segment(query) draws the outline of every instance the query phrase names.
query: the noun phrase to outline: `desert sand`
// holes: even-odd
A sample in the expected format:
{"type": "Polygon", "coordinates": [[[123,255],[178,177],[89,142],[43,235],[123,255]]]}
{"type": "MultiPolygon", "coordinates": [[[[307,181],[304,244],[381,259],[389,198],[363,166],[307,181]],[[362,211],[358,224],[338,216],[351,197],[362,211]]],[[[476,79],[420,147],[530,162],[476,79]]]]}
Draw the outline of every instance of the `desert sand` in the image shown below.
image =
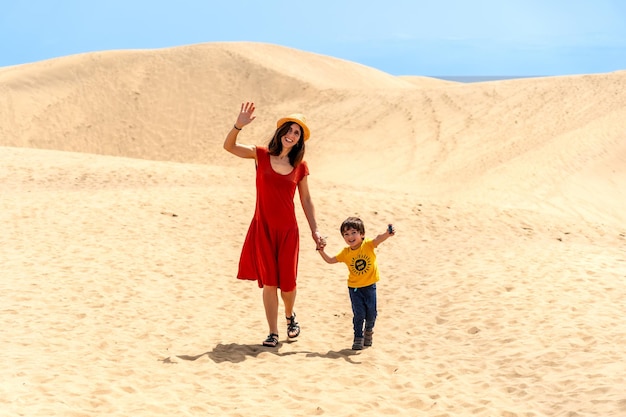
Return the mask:
{"type": "Polygon", "coordinates": [[[452,417],[626,416],[626,71],[463,84],[416,76],[397,77],[352,62],[275,45],[252,43],[207,43],[167,49],[93,52],[0,69],[0,237],[2,346],[0,350],[0,415],[5,416],[370,416],[393,415],[452,417]],[[315,250],[304,215],[297,201],[302,246],[296,311],[303,330],[299,338],[289,341],[284,330],[277,349],[260,346],[268,331],[257,283],[235,279],[241,245],[254,210],[254,164],[223,151],[222,144],[243,100],[257,103],[257,119],[238,136],[242,142],[265,146],[278,118],[297,111],[306,114],[312,131],[306,154],[320,231],[328,237],[328,253],[337,253],[345,244],[337,229],[345,216],[358,215],[366,222],[366,235],[376,235],[392,222],[398,233],[377,249],[381,278],[378,286],[379,312],[373,347],[352,352],[352,328],[345,265],[326,265],[315,250]]]}

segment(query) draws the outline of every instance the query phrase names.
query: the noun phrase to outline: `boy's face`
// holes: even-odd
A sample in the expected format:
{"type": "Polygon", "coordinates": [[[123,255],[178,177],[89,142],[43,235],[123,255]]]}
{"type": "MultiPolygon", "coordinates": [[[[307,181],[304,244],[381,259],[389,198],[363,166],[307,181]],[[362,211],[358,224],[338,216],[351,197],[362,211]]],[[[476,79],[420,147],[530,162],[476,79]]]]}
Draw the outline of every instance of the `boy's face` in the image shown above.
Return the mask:
{"type": "Polygon", "coordinates": [[[364,237],[359,231],[353,228],[349,228],[343,231],[343,237],[345,242],[349,245],[351,249],[358,249],[363,241],[364,237]]]}

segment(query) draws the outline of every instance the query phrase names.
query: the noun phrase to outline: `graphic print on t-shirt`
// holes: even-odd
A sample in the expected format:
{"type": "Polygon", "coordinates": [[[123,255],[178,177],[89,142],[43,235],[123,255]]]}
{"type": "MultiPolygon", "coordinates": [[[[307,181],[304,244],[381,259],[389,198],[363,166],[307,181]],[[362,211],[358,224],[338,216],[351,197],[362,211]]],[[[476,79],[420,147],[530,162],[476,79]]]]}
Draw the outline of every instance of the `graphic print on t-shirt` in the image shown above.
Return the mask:
{"type": "Polygon", "coordinates": [[[356,276],[366,274],[369,270],[371,265],[371,261],[369,256],[360,254],[353,258],[352,258],[351,262],[349,266],[352,274],[356,276]]]}

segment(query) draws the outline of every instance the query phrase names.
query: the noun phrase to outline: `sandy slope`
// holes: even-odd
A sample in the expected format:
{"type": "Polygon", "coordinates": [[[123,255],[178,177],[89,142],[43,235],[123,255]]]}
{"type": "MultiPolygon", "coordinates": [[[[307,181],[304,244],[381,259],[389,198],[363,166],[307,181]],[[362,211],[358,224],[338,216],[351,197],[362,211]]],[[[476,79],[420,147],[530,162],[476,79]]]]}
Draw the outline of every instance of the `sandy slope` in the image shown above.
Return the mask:
{"type": "Polygon", "coordinates": [[[395,77],[350,62],[273,45],[246,43],[217,43],[148,51],[114,51],[73,56],[0,70],[0,221],[3,345],[0,357],[0,408],[6,416],[316,415],[345,416],[394,414],[434,416],[621,416],[626,414],[625,352],[626,206],[626,72],[462,84],[417,77],[395,77]],[[298,110],[307,114],[313,131],[307,152],[319,223],[332,251],[343,245],[336,228],[347,215],[362,215],[369,234],[376,234],[392,221],[399,233],[380,247],[379,319],[373,348],[351,352],[351,316],[343,266],[324,264],[315,251],[300,210],[302,249],[297,310],[304,329],[301,338],[270,351],[259,346],[266,332],[259,290],[252,283],[235,281],[236,262],[254,204],[253,165],[223,152],[221,145],[243,99],[257,102],[259,118],[240,135],[245,142],[265,144],[278,116],[298,110]]]}

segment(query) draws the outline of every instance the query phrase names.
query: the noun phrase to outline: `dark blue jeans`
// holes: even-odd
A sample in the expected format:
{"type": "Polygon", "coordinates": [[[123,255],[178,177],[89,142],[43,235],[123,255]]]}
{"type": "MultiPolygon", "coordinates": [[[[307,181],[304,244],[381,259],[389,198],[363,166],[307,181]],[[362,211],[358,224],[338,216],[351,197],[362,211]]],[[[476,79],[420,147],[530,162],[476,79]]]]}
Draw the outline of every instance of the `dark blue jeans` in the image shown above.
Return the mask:
{"type": "Polygon", "coordinates": [[[366,331],[373,330],[377,314],[377,304],[376,283],[369,286],[358,288],[349,288],[349,292],[353,313],[353,317],[354,337],[363,337],[364,327],[366,331]]]}

